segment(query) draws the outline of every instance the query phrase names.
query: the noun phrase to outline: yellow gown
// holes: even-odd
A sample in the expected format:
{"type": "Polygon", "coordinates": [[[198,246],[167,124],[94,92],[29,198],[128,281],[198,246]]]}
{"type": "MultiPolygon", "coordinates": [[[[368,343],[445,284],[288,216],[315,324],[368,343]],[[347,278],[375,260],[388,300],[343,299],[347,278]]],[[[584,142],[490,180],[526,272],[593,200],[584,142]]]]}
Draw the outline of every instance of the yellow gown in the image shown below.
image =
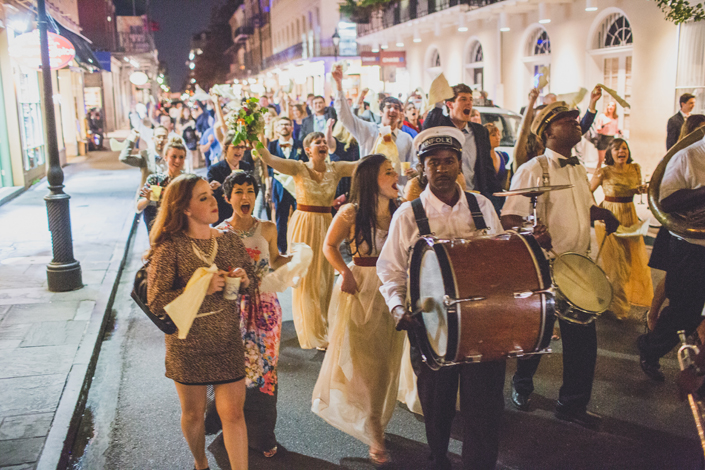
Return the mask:
{"type": "MultiPolygon", "coordinates": [[[[309,270],[292,293],[292,311],[295,327],[301,348],[307,349],[327,347],[328,310],[334,281],[334,271],[322,252],[323,243],[332,219],[331,213],[308,212],[297,209],[293,214],[288,226],[287,240],[290,247],[294,243],[305,243],[313,250],[313,257],[309,270]]],[[[326,170],[320,183],[311,178],[311,171],[304,162],[297,161],[297,171],[293,176],[296,188],[297,207],[301,204],[310,206],[331,207],[333,203],[337,186],[341,177],[338,171],[336,162],[326,163],[326,170]]]]}
{"type": "MultiPolygon", "coordinates": [[[[339,278],[333,291],[329,316],[331,320],[330,341],[313,394],[311,410],[331,425],[369,445],[381,442],[387,425],[392,416],[396,403],[403,345],[406,334],[395,329],[395,324],[379,289],[381,285],[374,266],[356,266],[352,261],[349,265],[360,291],[354,296],[341,291],[342,277],[339,278]]],[[[375,238],[376,249],[368,255],[366,245],[355,256],[378,256],[388,232],[378,229],[375,238]]],[[[355,247],[352,243],[351,250],[355,253],[355,247]]]]}
{"type": "MultiPolygon", "coordinates": [[[[631,304],[644,307],[649,307],[653,298],[653,285],[643,236],[629,237],[618,237],[612,235],[607,238],[599,262],[612,283],[614,296],[610,309],[619,318],[627,317],[631,309],[631,304]]],[[[606,197],[631,197],[636,187],[640,185],[640,168],[636,163],[627,164],[625,171],[618,172],[613,166],[606,166],[597,171],[603,172],[602,185],[606,197]]],[[[603,201],[600,206],[611,211],[623,227],[630,227],[640,222],[633,202],[613,202],[603,201]]],[[[605,233],[604,223],[596,221],[595,229],[598,246],[602,243],[605,233]]]]}

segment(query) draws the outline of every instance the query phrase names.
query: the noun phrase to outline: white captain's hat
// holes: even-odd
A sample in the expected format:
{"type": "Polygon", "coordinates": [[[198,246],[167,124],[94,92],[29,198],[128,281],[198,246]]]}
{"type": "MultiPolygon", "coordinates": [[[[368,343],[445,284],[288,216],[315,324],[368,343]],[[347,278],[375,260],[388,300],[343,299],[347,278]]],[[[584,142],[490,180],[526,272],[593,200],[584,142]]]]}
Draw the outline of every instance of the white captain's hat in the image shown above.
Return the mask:
{"type": "Polygon", "coordinates": [[[426,129],[419,133],[414,139],[413,143],[419,159],[420,160],[432,152],[440,149],[444,149],[456,151],[460,156],[462,153],[462,144],[466,138],[463,132],[455,127],[443,126],[439,126],[426,129]]]}

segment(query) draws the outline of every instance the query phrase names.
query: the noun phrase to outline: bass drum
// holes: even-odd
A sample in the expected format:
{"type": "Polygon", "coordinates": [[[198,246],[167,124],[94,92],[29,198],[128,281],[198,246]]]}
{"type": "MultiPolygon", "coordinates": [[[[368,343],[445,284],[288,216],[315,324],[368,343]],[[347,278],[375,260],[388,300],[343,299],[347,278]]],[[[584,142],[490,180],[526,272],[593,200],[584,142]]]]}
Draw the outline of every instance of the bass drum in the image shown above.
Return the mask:
{"type": "Polygon", "coordinates": [[[442,240],[431,237],[420,238],[414,245],[410,265],[410,297],[412,309],[421,309],[421,328],[409,333],[412,344],[419,349],[429,367],[435,370],[442,366],[459,363],[493,361],[541,352],[549,346],[555,319],[550,266],[538,244],[531,235],[509,231],[499,235],[464,239],[442,240]]]}

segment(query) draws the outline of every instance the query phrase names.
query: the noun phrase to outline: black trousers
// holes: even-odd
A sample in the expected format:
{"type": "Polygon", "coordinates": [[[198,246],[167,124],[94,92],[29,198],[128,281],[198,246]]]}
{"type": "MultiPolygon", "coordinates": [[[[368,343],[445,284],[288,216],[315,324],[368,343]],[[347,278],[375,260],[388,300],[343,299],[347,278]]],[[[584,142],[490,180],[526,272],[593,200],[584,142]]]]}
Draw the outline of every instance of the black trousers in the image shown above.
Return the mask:
{"type": "Polygon", "coordinates": [[[702,313],[705,302],[705,247],[693,244],[672,236],[669,242],[669,256],[665,287],[667,296],[669,300],[669,306],[664,308],[659,317],[653,331],[640,338],[639,345],[640,350],[650,362],[656,362],[680,343],[677,332],[684,329],[688,336],[695,331],[703,319],[702,313]]]}
{"type": "Polygon", "coordinates": [[[280,252],[285,254],[287,251],[287,234],[290,208],[296,209],[296,200],[289,192],[282,188],[282,192],[281,199],[275,201],[275,215],[277,231],[277,245],[280,252]]]}
{"type": "MultiPolygon", "coordinates": [[[[590,400],[594,376],[597,354],[597,342],[595,322],[585,325],[574,324],[563,320],[559,320],[563,347],[563,383],[559,392],[559,402],[564,406],[578,410],[585,410],[590,400]]],[[[516,391],[523,395],[530,395],[534,390],[533,377],[540,363],[541,355],[537,355],[524,359],[518,359],[516,372],[513,378],[513,385],[516,391]]]]}
{"type": "Polygon", "coordinates": [[[424,415],[427,440],[431,449],[432,467],[444,470],[451,468],[447,454],[452,422],[455,415],[459,385],[460,389],[460,409],[463,420],[463,433],[462,460],[464,470],[494,470],[497,462],[499,441],[499,430],[504,407],[503,390],[504,386],[506,361],[500,361],[443,367],[435,372],[424,363],[416,363],[414,368],[417,373],[417,388],[424,415]]]}

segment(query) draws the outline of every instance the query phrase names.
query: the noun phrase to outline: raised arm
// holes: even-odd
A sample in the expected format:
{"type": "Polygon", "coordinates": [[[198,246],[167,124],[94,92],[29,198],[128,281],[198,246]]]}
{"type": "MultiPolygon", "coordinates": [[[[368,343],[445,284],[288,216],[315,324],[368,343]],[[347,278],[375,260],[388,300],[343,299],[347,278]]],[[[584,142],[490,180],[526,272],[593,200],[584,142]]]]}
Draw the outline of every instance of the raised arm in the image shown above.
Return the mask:
{"type": "Polygon", "coordinates": [[[280,254],[277,244],[277,230],[274,222],[266,221],[261,221],[262,227],[262,235],[267,241],[269,248],[270,255],[269,260],[270,267],[273,269],[277,269],[290,261],[293,256],[285,256],[280,254]]]}
{"type": "Polygon", "coordinates": [[[598,85],[592,90],[588,107],[587,111],[581,120],[580,124],[582,133],[584,134],[588,132],[593,123],[597,113],[596,106],[597,101],[601,98],[602,94],[602,88],[598,85]]]}
{"type": "Polygon", "coordinates": [[[329,149],[329,153],[335,152],[337,145],[336,139],[333,137],[332,133],[335,122],[335,119],[329,118],[326,123],[325,136],[326,142],[329,149]]]}
{"type": "Polygon", "coordinates": [[[342,161],[334,162],[337,171],[341,177],[352,177],[353,174],[360,160],[352,162],[342,161]]]}
{"type": "Polygon", "coordinates": [[[272,155],[266,147],[258,149],[252,149],[253,158],[261,158],[263,162],[277,171],[283,174],[292,175],[292,176],[296,174],[298,170],[298,161],[294,160],[285,159],[272,155]]]}
{"type": "Polygon", "coordinates": [[[524,115],[520,124],[517,140],[514,148],[513,171],[516,172],[520,166],[527,161],[526,147],[531,129],[534,113],[534,106],[539,95],[539,90],[535,88],[529,92],[529,101],[525,109],[524,115]]]}
{"type": "Polygon", "coordinates": [[[211,93],[211,98],[214,104],[215,119],[214,128],[214,133],[216,138],[222,146],[223,143],[227,134],[227,126],[223,112],[223,111],[220,105],[220,96],[212,92],[211,93]]]}
{"type": "Polygon", "coordinates": [[[604,176],[604,172],[603,172],[602,168],[600,168],[594,173],[592,178],[590,182],[590,186],[591,192],[593,192],[602,184],[604,176]]]}
{"type": "Polygon", "coordinates": [[[135,154],[132,153],[135,147],[135,143],[139,138],[139,132],[134,128],[127,139],[127,145],[120,151],[119,159],[121,162],[134,167],[145,167],[147,163],[139,151],[135,154]]]}
{"type": "Polygon", "coordinates": [[[343,279],[341,287],[342,291],[353,295],[357,292],[358,288],[352,272],[345,262],[339,249],[340,245],[349,235],[354,224],[356,211],[352,204],[347,204],[342,207],[333,220],[326,236],[323,246],[323,253],[334,269],[340,273],[343,279]]]}
{"type": "Polygon", "coordinates": [[[342,88],[342,77],[343,79],[342,67],[336,65],[331,74],[336,83],[336,94],[334,102],[334,107],[338,118],[346,129],[355,137],[361,147],[372,138],[377,136],[378,132],[377,124],[368,122],[354,115],[351,110],[348,104],[342,88]]]}

